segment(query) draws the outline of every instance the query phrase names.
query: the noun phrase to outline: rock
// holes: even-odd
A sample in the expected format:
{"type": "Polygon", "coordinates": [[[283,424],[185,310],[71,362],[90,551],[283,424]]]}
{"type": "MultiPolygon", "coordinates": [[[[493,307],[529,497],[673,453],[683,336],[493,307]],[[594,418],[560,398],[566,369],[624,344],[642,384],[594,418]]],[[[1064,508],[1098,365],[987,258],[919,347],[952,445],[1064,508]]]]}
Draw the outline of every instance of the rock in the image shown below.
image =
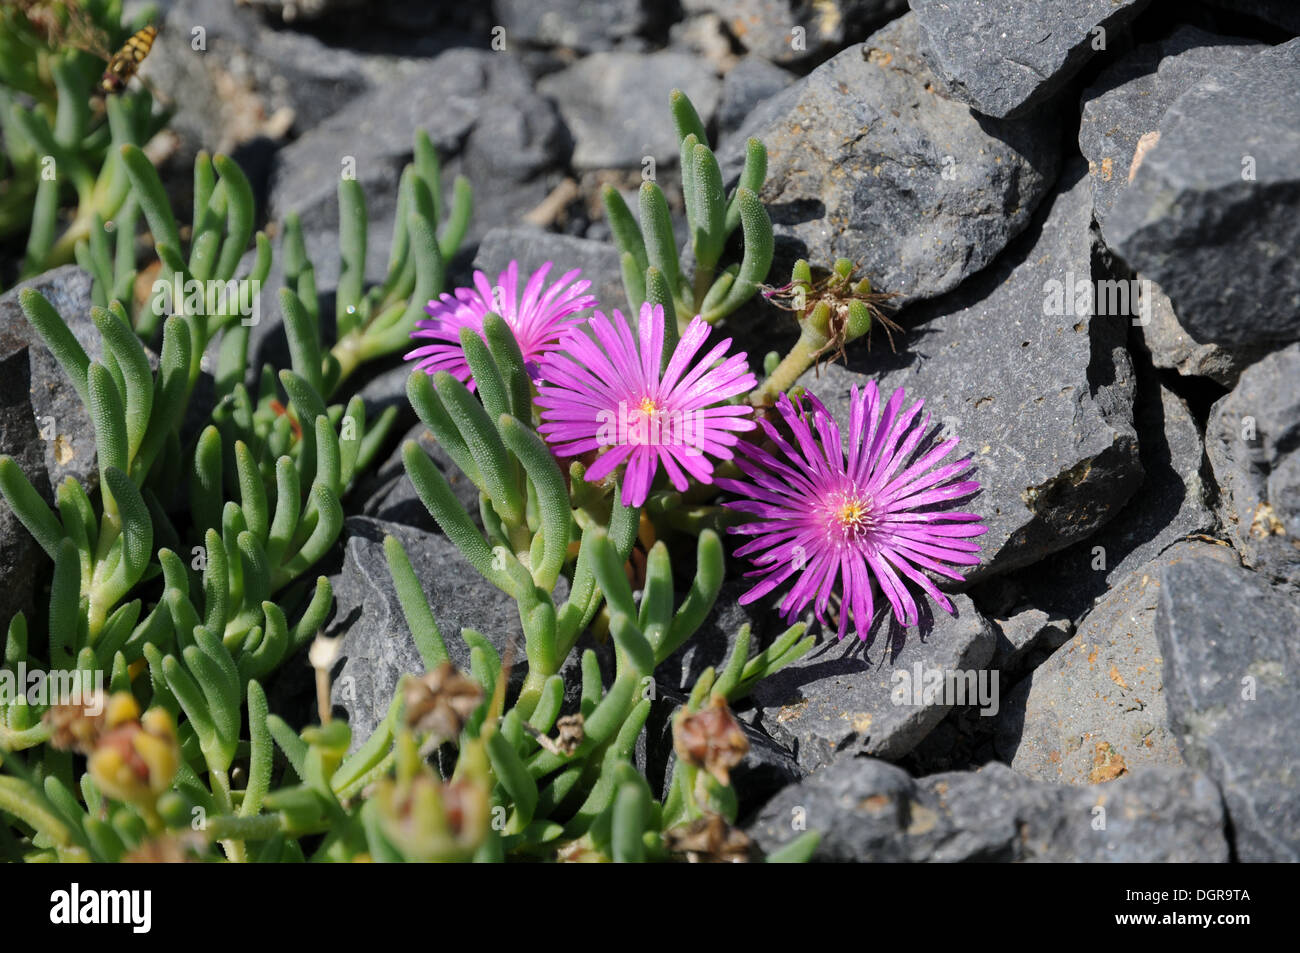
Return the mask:
{"type": "Polygon", "coordinates": [[[1236,388],[1213,406],[1207,426],[1207,452],[1220,492],[1220,511],[1226,533],[1247,565],[1294,587],[1300,587],[1300,349],[1297,343],[1254,364],[1243,373],[1236,388]]]}
{"type": "Polygon", "coordinates": [[[900,769],[876,760],[840,756],[834,763],[780,793],[766,805],[748,831],[766,853],[774,851],[805,829],[823,833],[814,860],[941,862],[983,861],[1120,862],[1226,862],[1229,855],[1222,805],[1217,789],[1205,775],[1177,768],[1149,768],[1099,790],[1071,788],[1031,781],[994,762],[978,771],[937,774],[915,781],[900,769]]]}
{"type": "Polygon", "coordinates": [[[1117,197],[1106,224],[1106,241],[1136,271],[1155,281],[1172,301],[1183,326],[1194,339],[1228,345],[1279,344],[1300,338],[1300,264],[1290,252],[1300,241],[1300,99],[1293,94],[1300,79],[1300,43],[1300,39],[1261,52],[1232,69],[1210,73],[1170,105],[1159,122],[1157,144],[1147,153],[1129,186],[1117,197]]]}
{"type": "Polygon", "coordinates": [[[802,659],[760,683],[753,692],[753,703],[761,709],[761,725],[778,742],[793,751],[801,767],[808,771],[831,761],[838,751],[851,750],[893,761],[905,755],[939,723],[957,699],[953,695],[924,692],[926,678],[976,676],[982,696],[965,703],[978,704],[989,695],[991,673],[982,671],[994,655],[994,631],[966,596],[955,596],[956,617],[938,610],[915,631],[903,632],[891,621],[875,638],[875,658],[870,657],[871,647],[851,640],[839,644],[827,638],[802,659]]]}
{"type": "Polygon", "coordinates": [[[728,183],[740,174],[745,139],[753,135],[765,143],[769,153],[768,178],[761,194],[773,222],[777,248],[772,274],[783,281],[794,259],[802,257],[827,268],[837,256],[852,259],[879,290],[897,294],[897,306],[946,292],[993,260],[1012,237],[1023,230],[1056,176],[1059,154],[1054,119],[999,121],[973,115],[968,107],[939,93],[940,81],[921,58],[916,17],[908,15],[875,32],[865,45],[846,49],[783,92],[762,102],[733,136],[719,158],[728,183]]]}
{"type": "Polygon", "coordinates": [[[795,75],[755,55],[750,55],[743,58],[724,76],[717,118],[719,138],[723,138],[741,126],[757,105],[764,100],[782,91],[797,79],[795,75]]]}
{"type": "MultiPolygon", "coordinates": [[[[564,129],[551,105],[532,92],[530,80],[514,57],[481,50],[454,49],[426,62],[417,75],[381,85],[334,114],[278,154],[272,176],[271,216],[278,220],[290,211],[298,211],[305,232],[332,231],[337,227],[337,186],[340,174],[352,173],[365,188],[370,221],[392,221],[401,169],[410,161],[415,129],[425,128],[444,161],[444,187],[449,189],[452,174],[463,170],[476,188],[469,240],[474,241],[503,215],[502,203],[510,203],[510,219],[541,199],[549,189],[537,176],[563,160],[567,144],[564,129]],[[464,154],[464,164],[449,159],[464,154]]],[[[391,224],[386,232],[371,229],[372,241],[385,242],[391,233],[391,224]]]]}
{"type": "Polygon", "coordinates": [[[1166,387],[1148,368],[1139,369],[1135,418],[1143,482],[1118,515],[1090,537],[1005,578],[1013,592],[1002,596],[1013,604],[1028,601],[1075,620],[1091,609],[1095,600],[1181,539],[1212,531],[1218,523],[1210,502],[1214,484],[1204,454],[1200,428],[1186,402],[1166,387]]]}
{"type": "Polygon", "coordinates": [[[511,39],[538,45],[557,45],[585,51],[608,49],[620,40],[643,33],[657,21],[658,6],[649,0],[557,0],[542,4],[529,0],[496,0],[496,15],[506,31],[507,43],[511,39]]]}
{"type": "Polygon", "coordinates": [[[846,427],[851,386],[875,379],[884,395],[904,386],[911,401],[922,398],[937,427],[962,439],[957,453],[972,454],[981,491],[969,505],[983,516],[989,531],[979,539],[984,560],[965,574],[970,583],[1029,564],[1090,535],[1118,513],[1140,484],[1142,473],[1132,415],[1134,376],[1125,343],[1128,319],[1091,315],[1092,264],[1091,201],[1081,162],[1066,172],[1059,190],[1031,228],[993,266],[946,297],[907,311],[908,337],[897,354],[888,352],[879,339],[871,351],[859,343],[851,347],[848,363],[805,373],[798,382],[819,396],[846,427]]]}
{"type": "Polygon", "coordinates": [[[1146,6],[1148,0],[1043,0],[1028,7],[1011,0],[954,3],[948,0],[908,0],[925,37],[924,53],[950,90],[984,114],[999,118],[1022,115],[1063,89],[1070,80],[1096,52],[1109,49],[1130,21],[1146,6]]]}
{"type": "Polygon", "coordinates": [[[686,93],[706,126],[711,122],[719,103],[720,83],[713,71],[697,57],[670,50],[652,53],[598,52],[538,81],[537,90],[554,100],[575,141],[570,164],[577,170],[641,167],[646,156],[663,166],[676,165],[680,154],[669,105],[671,91],[677,87],[686,93]]]}
{"type": "Polygon", "coordinates": [[[612,242],[602,242],[564,235],[529,227],[495,228],[484,236],[472,266],[477,270],[481,270],[493,280],[505,270],[511,260],[518,261],[521,289],[526,277],[547,262],[554,262],[547,278],[548,285],[573,268],[581,268],[580,278],[593,282],[588,292],[596,297],[602,310],[608,312],[615,308],[627,313],[628,306],[621,276],[620,255],[612,242]]]}
{"type": "Polygon", "coordinates": [[[1220,561],[1200,558],[1185,560],[1164,570],[1156,627],[1164,659],[1169,713],[1179,746],[1188,764],[1208,772],[1222,789],[1233,832],[1236,858],[1244,862],[1295,862],[1300,856],[1300,756],[1295,741],[1300,722],[1294,702],[1300,659],[1300,611],[1294,595],[1270,587],[1261,576],[1220,561]]]}
{"type": "Polygon", "coordinates": [[[1003,619],[991,618],[996,637],[995,652],[992,663],[1005,677],[1012,678],[1024,670],[1034,668],[1045,658],[1069,640],[1075,629],[1073,622],[1037,608],[1026,608],[1003,619]]]}
{"type": "MultiPolygon", "coordinates": [[[[44,475],[52,492],[69,476],[75,477],[91,494],[98,486],[99,478],[94,427],[86,407],[42,339],[23,314],[18,300],[21,290],[31,288],[40,292],[54,307],[92,361],[103,358],[102,340],[90,317],[92,277],[77,266],[69,264],[17,285],[0,298],[0,331],[7,340],[3,349],[7,362],[15,359],[20,350],[26,349],[29,367],[29,413],[42,442],[44,475]]],[[[3,451],[18,458],[26,451],[26,445],[5,442],[3,451]]]]}
{"type": "Polygon", "coordinates": [[[864,39],[871,29],[905,10],[906,0],[760,0],[683,0],[683,8],[689,12],[711,11],[719,15],[733,37],[747,50],[775,63],[792,64],[814,61],[839,51],[849,44],[864,39]]]}
{"type": "Polygon", "coordinates": [[[457,498],[476,525],[481,526],[478,489],[453,462],[423,423],[418,423],[405,434],[389,457],[379,465],[352,497],[354,502],[359,501],[360,513],[380,520],[417,528],[432,533],[441,532],[432,516],[419,498],[405,470],[401,448],[407,440],[416,440],[443,473],[457,498]]]}
{"type": "Polygon", "coordinates": [[[1081,622],[1074,637],[1011,691],[999,716],[996,744],[999,756],[1020,773],[1038,780],[1072,784],[1098,784],[1153,765],[1177,765],[1182,763],[1168,725],[1160,651],[1154,628],[1162,569],[1188,559],[1214,558],[1236,562],[1228,548],[1200,542],[1178,543],[1154,561],[1138,569],[1113,588],[1081,622]]]}
{"type": "Polygon", "coordinates": [[[1149,143],[1167,109],[1178,97],[1209,75],[1221,74],[1249,60],[1265,48],[1263,44],[1234,37],[1218,36],[1190,26],[1181,26],[1166,38],[1137,47],[1103,70],[1081,97],[1082,111],[1078,140],[1081,151],[1088,160],[1094,200],[1094,214],[1106,236],[1105,224],[1117,198],[1130,185],[1130,170],[1135,171],[1145,159],[1149,143]],[[1141,146],[1143,157],[1135,156],[1141,146]]]}
{"type": "Polygon", "coordinates": [[[1149,304],[1145,323],[1138,322],[1137,335],[1155,367],[1172,369],[1184,376],[1205,376],[1226,387],[1234,386],[1242,370],[1267,352],[1268,346],[1252,345],[1226,346],[1210,342],[1200,342],[1192,338],[1183,327],[1171,302],[1155,283],[1137,275],[1149,304]]]}
{"type": "MultiPolygon", "coordinates": [[[[425,669],[402,614],[383,551],[383,536],[394,535],[402,544],[427,597],[452,661],[463,671],[470,671],[470,651],[459,634],[464,626],[478,630],[502,653],[508,641],[515,641],[518,658],[522,659],[522,633],[515,601],[482,578],[445,537],[364,516],[349,518],[345,524],[345,561],[335,589],[335,611],[328,635],[342,637],[340,656],[344,661],[333,682],[332,701],[345,710],[352,730],[353,750],[365,741],[384,717],[403,674],[421,674],[425,669]]],[[[515,681],[522,679],[524,666],[515,666],[515,681]]]]}

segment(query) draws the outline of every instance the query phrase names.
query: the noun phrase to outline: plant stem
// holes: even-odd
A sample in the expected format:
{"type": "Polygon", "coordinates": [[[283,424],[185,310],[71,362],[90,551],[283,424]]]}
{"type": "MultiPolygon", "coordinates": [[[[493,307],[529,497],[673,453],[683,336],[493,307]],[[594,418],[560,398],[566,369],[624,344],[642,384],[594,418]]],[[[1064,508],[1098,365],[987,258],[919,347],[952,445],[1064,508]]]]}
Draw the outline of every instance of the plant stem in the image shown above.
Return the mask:
{"type": "Polygon", "coordinates": [[[799,339],[770,376],[749,396],[749,402],[755,406],[765,406],[773,403],[778,395],[789,390],[797,380],[814,362],[816,353],[826,344],[826,339],[817,334],[804,324],[799,339]]]}

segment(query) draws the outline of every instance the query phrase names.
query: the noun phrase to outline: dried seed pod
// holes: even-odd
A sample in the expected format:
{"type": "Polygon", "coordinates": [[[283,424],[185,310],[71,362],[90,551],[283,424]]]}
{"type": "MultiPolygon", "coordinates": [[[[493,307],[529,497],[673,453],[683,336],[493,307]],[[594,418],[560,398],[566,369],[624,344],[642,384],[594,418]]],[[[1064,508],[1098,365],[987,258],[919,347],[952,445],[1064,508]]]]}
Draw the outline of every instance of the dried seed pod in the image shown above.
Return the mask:
{"type": "Polygon", "coordinates": [[[43,721],[51,728],[50,745],[61,750],[70,750],[87,755],[93,751],[96,741],[106,728],[108,698],[102,691],[96,691],[79,702],[53,705],[43,716],[43,721]]]}
{"type": "Polygon", "coordinates": [[[409,677],[404,681],[403,694],[405,724],[417,734],[433,740],[438,744],[458,738],[466,722],[483,700],[483,692],[478,683],[460,673],[451,662],[446,662],[421,677],[409,677]]]}
{"type": "Polygon", "coordinates": [[[729,825],[720,814],[708,814],[687,824],[678,826],[665,831],[663,837],[664,846],[672,853],[684,854],[690,863],[746,863],[751,859],[752,842],[745,832],[729,825]]]}
{"type": "Polygon", "coordinates": [[[674,748],[679,758],[696,767],[702,768],[723,785],[729,784],[729,772],[742,761],[749,748],[749,743],[722,696],[713,696],[708,705],[699,712],[681,714],[675,721],[673,730],[674,748]]]}

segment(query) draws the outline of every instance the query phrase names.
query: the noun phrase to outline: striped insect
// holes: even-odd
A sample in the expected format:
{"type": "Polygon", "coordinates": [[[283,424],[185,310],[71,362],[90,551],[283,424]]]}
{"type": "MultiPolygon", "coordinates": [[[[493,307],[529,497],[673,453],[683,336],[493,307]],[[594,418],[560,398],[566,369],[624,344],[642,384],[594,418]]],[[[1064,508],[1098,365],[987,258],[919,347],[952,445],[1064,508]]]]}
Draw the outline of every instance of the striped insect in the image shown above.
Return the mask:
{"type": "Polygon", "coordinates": [[[101,93],[108,95],[120,93],[137,73],[141,64],[150,51],[158,32],[156,26],[148,25],[134,33],[110,59],[102,77],[99,88],[101,93]]]}

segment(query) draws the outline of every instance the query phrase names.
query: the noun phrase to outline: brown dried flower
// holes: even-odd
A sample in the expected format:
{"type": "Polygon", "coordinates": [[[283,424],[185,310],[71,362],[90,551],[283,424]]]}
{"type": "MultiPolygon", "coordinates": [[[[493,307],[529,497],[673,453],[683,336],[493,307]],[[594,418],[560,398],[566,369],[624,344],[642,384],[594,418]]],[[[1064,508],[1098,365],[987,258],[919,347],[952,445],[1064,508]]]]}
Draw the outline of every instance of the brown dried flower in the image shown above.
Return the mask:
{"type": "Polygon", "coordinates": [[[674,746],[677,756],[687,763],[703,769],[721,784],[729,785],[729,771],[740,764],[749,748],[748,741],[722,696],[714,696],[708,705],[699,712],[682,714],[675,722],[673,730],[674,746]]]}

